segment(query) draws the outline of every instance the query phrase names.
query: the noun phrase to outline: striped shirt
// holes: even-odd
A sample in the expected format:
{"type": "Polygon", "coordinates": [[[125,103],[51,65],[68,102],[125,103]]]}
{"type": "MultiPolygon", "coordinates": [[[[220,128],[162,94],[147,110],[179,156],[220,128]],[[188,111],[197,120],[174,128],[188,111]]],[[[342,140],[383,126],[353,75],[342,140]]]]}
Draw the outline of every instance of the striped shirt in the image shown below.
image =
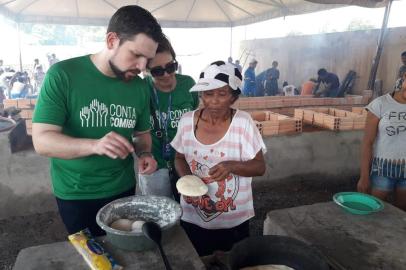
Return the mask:
{"type": "Polygon", "coordinates": [[[197,140],[194,134],[194,116],[196,111],[185,113],[179,123],[177,134],[171,144],[176,151],[185,155],[185,158],[190,167],[192,173],[202,179],[208,187],[208,193],[200,197],[193,197],[182,196],[181,200],[181,204],[183,211],[182,220],[186,221],[207,229],[218,229],[231,228],[239,225],[254,216],[253,202],[251,185],[252,177],[245,177],[232,174],[222,181],[215,182],[209,177],[209,173],[210,168],[223,161],[247,161],[253,159],[260,150],[266,153],[266,148],[259,132],[249,114],[243,111],[237,111],[233,118],[229,128],[224,137],[215,143],[209,145],[203,144],[197,140]]]}

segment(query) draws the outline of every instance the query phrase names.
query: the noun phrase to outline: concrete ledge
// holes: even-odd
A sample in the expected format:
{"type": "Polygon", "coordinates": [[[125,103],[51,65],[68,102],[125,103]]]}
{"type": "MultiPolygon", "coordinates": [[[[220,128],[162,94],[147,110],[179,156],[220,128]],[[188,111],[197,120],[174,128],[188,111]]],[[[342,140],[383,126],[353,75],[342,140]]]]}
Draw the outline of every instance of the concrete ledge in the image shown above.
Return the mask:
{"type": "Polygon", "coordinates": [[[268,149],[265,158],[267,165],[267,170],[265,175],[261,177],[257,177],[255,181],[274,181],[280,179],[308,174],[325,175],[325,181],[329,181],[330,177],[335,180],[339,177],[346,179],[353,177],[359,174],[360,155],[360,147],[363,135],[363,131],[347,131],[343,132],[325,131],[320,131],[316,132],[307,132],[296,135],[268,137],[263,139],[268,149]]]}
{"type": "MultiPolygon", "coordinates": [[[[15,264],[12,270],[53,270],[57,269],[62,270],[85,270],[90,268],[81,256],[69,242],[65,241],[22,249],[19,253],[15,264]]],[[[205,269],[203,264],[183,229],[179,226],[176,226],[171,235],[167,235],[167,241],[164,241],[163,246],[169,262],[173,269],[201,270],[205,269]]],[[[154,270],[159,270],[165,268],[157,249],[148,250],[141,252],[121,250],[111,245],[108,241],[104,241],[105,237],[101,237],[97,240],[115,260],[127,270],[149,269],[154,270]]]]}
{"type": "Polygon", "coordinates": [[[406,218],[405,212],[389,204],[385,204],[385,209],[380,212],[369,215],[351,215],[332,202],[303,206],[271,211],[267,213],[263,231],[264,235],[282,235],[292,237],[303,241],[319,249],[333,268],[342,270],[347,269],[367,270],[390,269],[405,269],[406,261],[404,254],[406,247],[404,236],[406,232],[405,222],[406,218]]]}

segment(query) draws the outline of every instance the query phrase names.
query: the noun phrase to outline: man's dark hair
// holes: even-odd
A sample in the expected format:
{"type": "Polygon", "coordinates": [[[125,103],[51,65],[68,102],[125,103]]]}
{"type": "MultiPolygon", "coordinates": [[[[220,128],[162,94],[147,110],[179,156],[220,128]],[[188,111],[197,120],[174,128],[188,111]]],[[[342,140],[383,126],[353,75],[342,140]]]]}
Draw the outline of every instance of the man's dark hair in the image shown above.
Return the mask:
{"type": "Polygon", "coordinates": [[[406,57],[406,51],[404,51],[401,55],[401,57],[406,57]]]}
{"type": "Polygon", "coordinates": [[[163,34],[161,27],[153,15],[148,11],[138,6],[134,5],[130,5],[128,6],[124,6],[120,8],[114,13],[109,22],[107,29],[107,33],[112,32],[116,33],[120,40],[120,45],[125,41],[133,39],[135,35],[142,33],[146,35],[155,41],[155,42],[160,43],[164,35],[163,34]]]}
{"type": "Polygon", "coordinates": [[[325,76],[327,74],[327,70],[324,68],[322,68],[318,70],[317,74],[320,76],[325,76]]]}
{"type": "Polygon", "coordinates": [[[170,42],[166,36],[164,35],[163,34],[162,40],[159,42],[158,47],[156,53],[169,52],[175,61],[176,57],[176,54],[170,42]]]}

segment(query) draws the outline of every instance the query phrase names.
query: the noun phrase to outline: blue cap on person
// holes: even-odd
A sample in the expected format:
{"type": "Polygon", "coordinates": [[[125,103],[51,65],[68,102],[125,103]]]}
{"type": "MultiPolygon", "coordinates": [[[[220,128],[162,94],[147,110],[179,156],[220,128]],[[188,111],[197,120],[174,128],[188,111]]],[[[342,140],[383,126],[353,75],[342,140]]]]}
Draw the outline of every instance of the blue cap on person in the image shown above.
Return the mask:
{"type": "Polygon", "coordinates": [[[198,81],[190,90],[190,92],[205,91],[216,89],[228,85],[232,89],[241,91],[242,77],[241,73],[235,65],[221,61],[216,61],[211,64],[203,70],[198,81]]]}

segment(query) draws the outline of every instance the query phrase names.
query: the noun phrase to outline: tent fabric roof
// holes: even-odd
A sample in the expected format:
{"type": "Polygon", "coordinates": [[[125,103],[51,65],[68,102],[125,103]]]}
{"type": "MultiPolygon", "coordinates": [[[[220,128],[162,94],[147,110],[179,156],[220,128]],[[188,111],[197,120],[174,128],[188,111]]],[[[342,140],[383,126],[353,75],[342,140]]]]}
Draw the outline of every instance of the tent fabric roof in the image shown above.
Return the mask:
{"type": "Polygon", "coordinates": [[[107,25],[109,18],[121,6],[134,4],[142,6],[151,12],[159,21],[163,27],[182,27],[186,28],[197,27],[229,27],[249,24],[279,17],[307,13],[349,5],[356,5],[366,7],[383,7],[386,0],[266,0],[136,0],[29,0],[0,0],[0,13],[22,23],[41,23],[95,25],[107,25]]]}

